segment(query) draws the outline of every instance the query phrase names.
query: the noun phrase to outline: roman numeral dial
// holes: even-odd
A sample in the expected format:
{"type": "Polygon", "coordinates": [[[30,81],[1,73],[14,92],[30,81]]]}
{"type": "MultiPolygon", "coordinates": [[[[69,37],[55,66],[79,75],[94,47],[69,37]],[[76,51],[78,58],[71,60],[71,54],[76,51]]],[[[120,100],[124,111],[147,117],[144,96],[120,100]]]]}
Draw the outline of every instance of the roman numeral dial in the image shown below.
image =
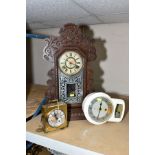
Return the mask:
{"type": "Polygon", "coordinates": [[[68,75],[73,75],[79,72],[83,66],[83,60],[81,56],[76,52],[72,51],[68,51],[64,53],[60,56],[60,57],[58,61],[59,65],[59,69],[60,68],[62,72],[68,75]]]}

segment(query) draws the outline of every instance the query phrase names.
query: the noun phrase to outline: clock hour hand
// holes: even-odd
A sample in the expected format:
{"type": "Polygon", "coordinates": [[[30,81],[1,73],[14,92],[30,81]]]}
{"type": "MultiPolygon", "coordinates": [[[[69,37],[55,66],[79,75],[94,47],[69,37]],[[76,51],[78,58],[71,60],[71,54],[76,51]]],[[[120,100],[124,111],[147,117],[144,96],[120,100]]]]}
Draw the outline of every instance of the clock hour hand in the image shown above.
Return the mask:
{"type": "Polygon", "coordinates": [[[98,120],[100,112],[102,110],[101,105],[102,107],[102,102],[100,103],[99,112],[97,118],[98,120]]]}
{"type": "Polygon", "coordinates": [[[70,64],[74,64],[75,66],[75,60],[73,59],[71,60],[67,59],[66,62],[67,60],[70,64]]]}
{"type": "Polygon", "coordinates": [[[56,113],[55,112],[54,110],[54,115],[57,121],[58,118],[56,113]]]}

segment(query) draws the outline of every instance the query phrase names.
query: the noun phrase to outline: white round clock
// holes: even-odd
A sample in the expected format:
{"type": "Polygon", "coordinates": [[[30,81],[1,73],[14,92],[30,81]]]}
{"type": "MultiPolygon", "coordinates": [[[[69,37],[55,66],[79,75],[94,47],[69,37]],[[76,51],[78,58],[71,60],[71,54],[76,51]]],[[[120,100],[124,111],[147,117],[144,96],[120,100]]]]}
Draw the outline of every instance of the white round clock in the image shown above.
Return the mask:
{"type": "Polygon", "coordinates": [[[122,120],[124,113],[125,107],[125,103],[123,100],[119,99],[113,99],[108,95],[104,93],[100,92],[96,92],[98,93],[92,93],[86,96],[84,100],[83,99],[82,107],[84,114],[86,118],[89,122],[93,124],[98,125],[102,124],[108,121],[116,122],[120,122],[122,120]],[[118,107],[119,104],[119,109],[118,107]]]}
{"type": "Polygon", "coordinates": [[[73,51],[68,51],[64,53],[60,56],[60,57],[58,61],[59,67],[63,73],[69,75],[73,75],[79,72],[81,69],[83,65],[83,61],[82,58],[77,52],[73,51]]]}

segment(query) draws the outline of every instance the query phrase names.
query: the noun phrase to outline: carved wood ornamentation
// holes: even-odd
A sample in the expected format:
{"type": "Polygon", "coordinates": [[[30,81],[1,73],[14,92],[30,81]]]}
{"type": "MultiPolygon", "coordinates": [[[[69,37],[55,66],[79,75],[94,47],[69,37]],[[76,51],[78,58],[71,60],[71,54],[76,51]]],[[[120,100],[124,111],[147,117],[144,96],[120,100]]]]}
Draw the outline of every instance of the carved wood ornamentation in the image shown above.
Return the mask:
{"type": "MultiPolygon", "coordinates": [[[[52,67],[52,68],[48,73],[51,79],[47,81],[48,89],[47,93],[46,91],[46,96],[48,96],[50,98],[58,98],[58,96],[56,92],[58,92],[57,87],[57,71],[56,67],[57,57],[66,49],[76,49],[81,51],[86,56],[87,62],[88,62],[92,61],[96,59],[96,50],[94,46],[93,45],[93,40],[91,40],[82,34],[81,30],[80,30],[79,26],[78,26],[74,24],[67,24],[62,28],[61,28],[59,32],[60,36],[50,36],[50,38],[46,40],[47,42],[47,44],[44,50],[48,57],[45,56],[45,59],[50,57],[51,60],[50,60],[52,67]]],[[[91,92],[92,88],[92,71],[87,66],[87,75],[86,79],[87,79],[86,91],[87,93],[91,92]]]]}

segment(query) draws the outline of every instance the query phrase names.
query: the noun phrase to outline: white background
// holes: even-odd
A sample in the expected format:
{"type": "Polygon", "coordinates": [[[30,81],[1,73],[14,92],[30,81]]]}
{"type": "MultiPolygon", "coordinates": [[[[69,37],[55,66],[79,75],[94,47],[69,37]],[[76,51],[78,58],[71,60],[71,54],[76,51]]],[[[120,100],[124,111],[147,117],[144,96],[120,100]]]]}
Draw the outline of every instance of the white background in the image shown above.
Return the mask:
{"type": "MultiPolygon", "coordinates": [[[[25,10],[26,6],[25,1],[15,0],[10,2],[6,1],[1,2],[0,14],[1,24],[1,48],[0,52],[1,56],[0,66],[1,74],[0,78],[1,110],[0,114],[1,122],[1,129],[0,133],[1,141],[1,147],[0,154],[17,154],[21,155],[25,154],[25,137],[26,125],[25,121],[26,115],[25,99],[26,93],[26,45],[26,32],[25,34],[26,27],[26,14],[25,10]]],[[[130,155],[150,155],[154,154],[155,125],[155,111],[154,91],[155,81],[154,69],[155,63],[155,41],[154,37],[155,33],[155,28],[154,17],[155,11],[153,1],[137,1],[131,0],[130,3],[130,51],[129,58],[130,56],[129,68],[130,86],[129,90],[130,100],[130,155]]]]}

